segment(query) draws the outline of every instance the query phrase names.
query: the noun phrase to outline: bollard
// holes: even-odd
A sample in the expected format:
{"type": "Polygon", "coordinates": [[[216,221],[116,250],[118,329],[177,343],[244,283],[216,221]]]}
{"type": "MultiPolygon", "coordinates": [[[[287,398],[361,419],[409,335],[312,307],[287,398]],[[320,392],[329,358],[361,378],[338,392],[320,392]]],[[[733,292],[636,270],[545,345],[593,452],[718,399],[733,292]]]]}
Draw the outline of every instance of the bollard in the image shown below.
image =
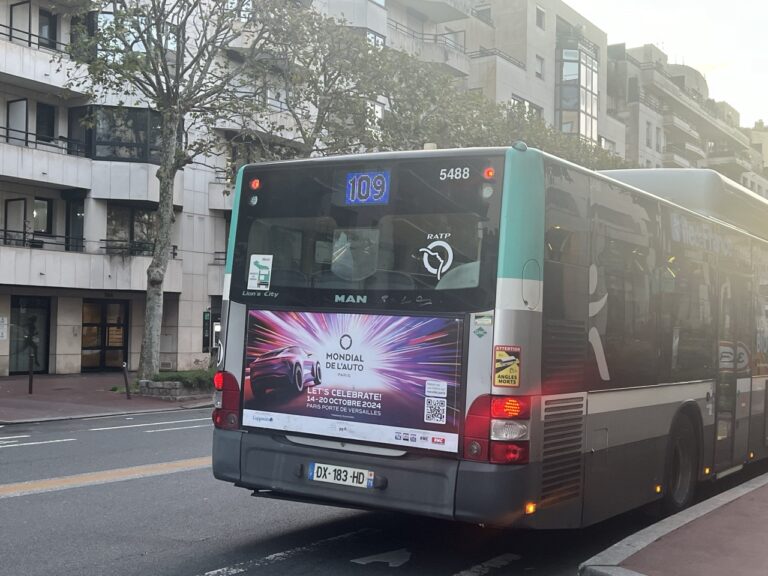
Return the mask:
{"type": "Polygon", "coordinates": [[[131,399],[131,395],[130,392],[128,378],[127,365],[126,361],[122,363],[124,379],[125,383],[126,397],[129,401],[131,399]]]}
{"type": "Polygon", "coordinates": [[[29,356],[28,366],[29,376],[28,390],[28,394],[33,394],[33,369],[34,353],[30,351],[29,356]]]}

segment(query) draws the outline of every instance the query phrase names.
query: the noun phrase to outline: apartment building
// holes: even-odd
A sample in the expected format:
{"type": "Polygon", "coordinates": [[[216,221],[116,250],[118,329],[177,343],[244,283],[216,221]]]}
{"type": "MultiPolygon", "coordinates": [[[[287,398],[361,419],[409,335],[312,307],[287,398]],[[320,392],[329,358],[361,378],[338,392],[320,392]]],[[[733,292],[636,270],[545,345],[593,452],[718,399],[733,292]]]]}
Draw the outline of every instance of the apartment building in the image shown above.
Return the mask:
{"type": "MultiPolygon", "coordinates": [[[[68,14],[45,0],[22,2],[0,1],[0,376],[29,370],[30,364],[35,372],[65,373],[118,369],[126,362],[131,370],[137,368],[142,336],[147,268],[151,258],[151,235],[159,194],[157,178],[157,121],[155,113],[145,108],[130,108],[118,115],[113,105],[88,101],[86,95],[66,86],[68,69],[75,65],[67,60],[57,61],[69,42],[70,20],[68,14]],[[85,126],[80,120],[87,115],[92,121],[85,126]]],[[[231,208],[222,192],[224,186],[212,169],[190,166],[177,176],[174,192],[176,218],[172,232],[173,247],[164,287],[166,291],[161,348],[162,369],[186,369],[207,365],[212,321],[220,308],[227,220],[231,208]]]]}
{"type": "Polygon", "coordinates": [[[768,196],[768,180],[763,176],[764,158],[752,145],[762,138],[757,130],[753,140],[741,130],[739,112],[726,102],[711,99],[705,76],[690,66],[669,63],[667,54],[652,44],[629,49],[623,44],[609,46],[609,78],[608,91],[609,113],[626,124],[626,159],[642,167],[653,168],[679,168],[696,167],[711,168],[746,186],[760,195],[768,196]]]}
{"type": "Polygon", "coordinates": [[[535,111],[558,130],[588,139],[624,156],[625,128],[621,121],[607,113],[607,34],[560,0],[385,0],[318,0],[313,5],[324,13],[346,20],[348,25],[365,30],[370,42],[405,51],[423,60],[443,67],[457,78],[458,84],[468,89],[479,90],[490,99],[499,102],[517,101],[535,111]]]}

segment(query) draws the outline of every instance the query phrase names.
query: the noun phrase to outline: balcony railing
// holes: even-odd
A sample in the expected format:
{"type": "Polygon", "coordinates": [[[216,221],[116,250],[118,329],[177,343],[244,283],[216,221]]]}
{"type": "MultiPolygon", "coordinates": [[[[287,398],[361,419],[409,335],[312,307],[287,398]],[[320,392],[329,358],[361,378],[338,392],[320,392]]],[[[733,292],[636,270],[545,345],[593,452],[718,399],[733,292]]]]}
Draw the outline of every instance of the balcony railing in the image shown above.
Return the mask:
{"type": "Polygon", "coordinates": [[[465,49],[464,45],[453,38],[455,36],[460,33],[463,34],[463,31],[437,34],[420,32],[412,29],[394,20],[388,19],[388,27],[410,38],[420,42],[441,45],[457,51],[461,53],[465,53],[465,49]]]}
{"type": "MultiPolygon", "coordinates": [[[[117,239],[103,239],[99,241],[104,253],[108,255],[137,256],[153,256],[155,242],[117,239]]],[[[170,258],[175,260],[178,256],[178,245],[172,245],[170,251],[170,258]]]]}
{"type": "Polygon", "coordinates": [[[226,252],[224,251],[217,251],[212,254],[214,255],[213,256],[212,263],[216,265],[224,265],[226,262],[226,252]]]}
{"type": "MultiPolygon", "coordinates": [[[[154,242],[138,241],[129,241],[117,239],[87,240],[81,236],[69,235],[56,235],[9,228],[0,229],[0,245],[60,252],[76,252],[98,254],[132,256],[153,256],[154,242]]],[[[171,259],[178,259],[178,245],[172,245],[170,251],[171,259]]]]}
{"type": "Polygon", "coordinates": [[[84,237],[68,235],[54,235],[7,228],[5,229],[0,229],[0,240],[3,245],[60,251],[64,251],[81,252],[85,251],[85,242],[84,237]]]}
{"type": "Polygon", "coordinates": [[[472,59],[493,56],[498,57],[522,69],[526,69],[525,63],[511,56],[500,50],[495,48],[491,49],[482,49],[468,53],[467,56],[472,59]]]}
{"type": "Polygon", "coordinates": [[[62,43],[48,37],[37,35],[25,30],[10,27],[0,23],[0,39],[4,39],[16,43],[38,49],[42,48],[58,52],[66,52],[67,44],[62,43]]]}
{"type": "Polygon", "coordinates": [[[0,126],[0,142],[5,142],[14,145],[43,150],[50,152],[79,156],[84,157],[86,153],[86,149],[83,142],[66,138],[61,136],[55,137],[47,135],[43,135],[11,128],[4,126],[0,126]]]}

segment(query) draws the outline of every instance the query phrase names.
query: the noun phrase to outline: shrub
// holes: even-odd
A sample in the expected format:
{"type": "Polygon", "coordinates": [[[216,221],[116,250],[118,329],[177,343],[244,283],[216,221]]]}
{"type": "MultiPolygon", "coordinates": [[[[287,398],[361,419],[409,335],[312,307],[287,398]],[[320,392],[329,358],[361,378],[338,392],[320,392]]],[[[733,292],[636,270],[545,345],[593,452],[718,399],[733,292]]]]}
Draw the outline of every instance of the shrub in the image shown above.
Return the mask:
{"type": "Polygon", "coordinates": [[[177,381],[182,383],[185,388],[208,390],[212,389],[212,381],[215,370],[190,370],[192,371],[170,372],[162,372],[154,376],[153,381],[157,382],[170,381],[177,381]]]}

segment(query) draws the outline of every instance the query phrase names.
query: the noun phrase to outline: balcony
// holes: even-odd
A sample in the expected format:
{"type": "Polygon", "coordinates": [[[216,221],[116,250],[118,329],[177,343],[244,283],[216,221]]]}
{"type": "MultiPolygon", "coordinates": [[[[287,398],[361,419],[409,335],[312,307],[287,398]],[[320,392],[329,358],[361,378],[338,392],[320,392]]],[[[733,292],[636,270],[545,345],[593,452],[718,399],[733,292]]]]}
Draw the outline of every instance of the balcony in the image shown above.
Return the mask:
{"type": "Polygon", "coordinates": [[[83,89],[67,88],[68,71],[72,71],[78,66],[65,55],[66,45],[51,39],[39,36],[27,31],[0,24],[0,80],[20,87],[66,98],[85,96],[83,89]]]}
{"type": "Polygon", "coordinates": [[[674,145],[666,145],[662,157],[662,163],[665,168],[691,168],[691,162],[686,158],[684,149],[674,145]]]}
{"type": "MultiPolygon", "coordinates": [[[[145,243],[131,243],[114,240],[91,241],[79,237],[32,234],[14,230],[2,229],[0,233],[0,267],[3,271],[3,284],[60,288],[106,290],[146,291],[146,271],[151,261],[151,246],[145,243]]],[[[164,286],[166,292],[181,292],[182,272],[182,261],[175,258],[175,246],[168,265],[164,286]]]]}
{"type": "Polygon", "coordinates": [[[231,182],[226,172],[222,170],[217,170],[215,179],[208,182],[208,210],[227,210],[231,211],[233,206],[234,192],[234,183],[231,182]]]}
{"type": "Polygon", "coordinates": [[[444,67],[446,71],[455,76],[468,76],[470,71],[470,62],[463,43],[463,31],[459,32],[435,34],[419,32],[391,19],[387,21],[389,34],[387,43],[390,47],[410,54],[423,61],[437,64],[444,67]]]}
{"type": "Polygon", "coordinates": [[[699,166],[713,169],[740,183],[742,174],[753,171],[753,167],[749,159],[740,151],[727,148],[717,148],[710,152],[707,158],[700,161],[699,166]]]}
{"type": "Polygon", "coordinates": [[[706,153],[704,149],[695,144],[691,142],[685,142],[683,147],[685,151],[687,157],[695,163],[702,159],[706,157],[706,153]]]}
{"type": "Polygon", "coordinates": [[[472,13],[472,2],[468,0],[409,0],[408,7],[414,11],[423,14],[430,21],[439,23],[468,18],[472,13]]]}
{"type": "MultiPolygon", "coordinates": [[[[159,202],[159,181],[156,176],[158,166],[154,164],[130,161],[118,161],[96,160],[92,162],[92,179],[90,196],[97,199],[112,200],[123,200],[149,202],[159,202]]],[[[178,171],[174,180],[173,199],[174,206],[183,207],[183,171],[178,171]]]]}
{"type": "Polygon", "coordinates": [[[83,149],[80,143],[60,137],[56,138],[42,137],[33,133],[0,126],[0,178],[24,180],[30,183],[43,183],[62,188],[76,188],[87,189],[91,187],[91,160],[82,157],[83,149]]]}
{"type": "Polygon", "coordinates": [[[736,146],[750,147],[750,143],[748,138],[738,130],[730,126],[714,116],[706,109],[692,96],[678,87],[667,73],[662,66],[655,63],[647,62],[640,65],[642,72],[642,81],[647,88],[656,92],[668,105],[670,111],[684,111],[688,115],[693,115],[696,119],[698,131],[704,138],[715,141],[726,140],[736,146]]]}
{"type": "Polygon", "coordinates": [[[669,111],[665,111],[663,118],[663,128],[668,131],[673,139],[678,136],[682,139],[689,139],[699,141],[700,137],[699,133],[687,122],[677,115],[669,111]]]}

